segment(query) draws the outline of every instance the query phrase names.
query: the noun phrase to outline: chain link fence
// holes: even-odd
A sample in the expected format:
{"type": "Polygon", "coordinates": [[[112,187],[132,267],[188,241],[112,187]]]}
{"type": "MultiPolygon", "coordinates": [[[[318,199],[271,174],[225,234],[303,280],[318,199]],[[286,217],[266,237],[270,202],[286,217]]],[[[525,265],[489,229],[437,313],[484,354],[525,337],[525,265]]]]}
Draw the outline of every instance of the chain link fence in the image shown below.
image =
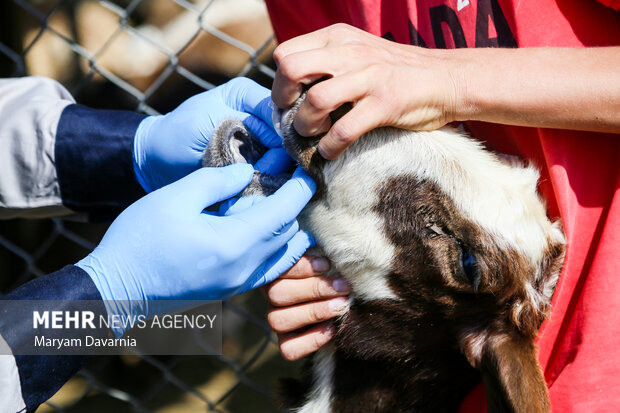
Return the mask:
{"type": "MultiPolygon", "coordinates": [[[[152,114],[165,113],[193,94],[210,89],[236,76],[247,76],[268,87],[273,80],[274,68],[271,56],[275,43],[264,3],[259,0],[5,0],[0,3],[0,76],[44,75],[58,80],[83,104],[98,108],[126,109],[152,114]]],[[[272,394],[277,377],[296,375],[300,365],[280,359],[274,339],[264,319],[266,303],[259,293],[252,292],[224,302],[223,356],[98,356],[50,400],[39,408],[38,412],[184,412],[205,411],[228,412],[268,412],[278,410],[272,394]]],[[[38,220],[0,220],[0,291],[6,293],[31,279],[54,271],[81,258],[94,248],[105,231],[106,225],[80,223],[58,219],[38,220]]]]}

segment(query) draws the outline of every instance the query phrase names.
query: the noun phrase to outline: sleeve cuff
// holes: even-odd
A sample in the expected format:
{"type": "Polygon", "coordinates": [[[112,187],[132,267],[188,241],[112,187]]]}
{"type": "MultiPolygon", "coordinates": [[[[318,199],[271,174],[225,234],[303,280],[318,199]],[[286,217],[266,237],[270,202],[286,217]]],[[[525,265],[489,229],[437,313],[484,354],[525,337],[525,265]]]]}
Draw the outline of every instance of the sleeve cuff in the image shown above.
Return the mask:
{"type": "MultiPolygon", "coordinates": [[[[60,300],[68,307],[64,310],[75,310],[71,306],[71,300],[102,300],[98,291],[88,274],[78,267],[70,265],[52,274],[35,279],[23,285],[0,299],[0,334],[4,339],[11,349],[19,348],[20,344],[26,340],[31,340],[33,332],[31,319],[32,311],[27,301],[21,305],[13,300],[60,300]]],[[[14,357],[18,372],[22,398],[28,412],[34,412],[39,405],[47,400],[59,390],[62,385],[81,369],[90,357],[79,355],[72,356],[52,355],[22,355],[16,354],[14,357]]],[[[105,314],[105,308],[102,301],[98,312],[105,314]]],[[[8,354],[0,357],[10,357],[8,354]]]]}
{"type": "Polygon", "coordinates": [[[66,107],[61,115],[56,135],[55,152],[56,167],[63,204],[74,211],[87,213],[90,220],[97,221],[111,220],[130,204],[145,194],[135,176],[133,165],[133,142],[135,133],[140,123],[147,115],[124,111],[98,110],[74,104],[66,107]]]}

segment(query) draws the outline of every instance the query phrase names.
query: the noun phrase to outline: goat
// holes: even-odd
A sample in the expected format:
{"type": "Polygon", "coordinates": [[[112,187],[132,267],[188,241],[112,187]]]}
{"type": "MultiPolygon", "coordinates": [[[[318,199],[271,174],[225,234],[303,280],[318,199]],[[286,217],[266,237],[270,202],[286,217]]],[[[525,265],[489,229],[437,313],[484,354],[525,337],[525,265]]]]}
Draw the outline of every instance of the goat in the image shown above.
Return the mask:
{"type": "MultiPolygon", "coordinates": [[[[334,340],[312,356],[303,380],[285,380],[283,397],[286,406],[299,413],[392,412],[455,412],[463,398],[483,378],[490,412],[549,412],[548,392],[538,360],[535,340],[539,328],[547,315],[564,258],[565,240],[560,222],[551,223],[536,190],[539,174],[535,167],[506,162],[477,141],[449,128],[428,132],[416,132],[392,128],[378,128],[362,136],[335,161],[324,160],[316,150],[320,137],[307,138],[297,135],[292,122],[304,97],[289,111],[279,115],[285,149],[317,181],[317,193],[299,217],[300,226],[311,233],[336,272],[345,277],[352,286],[349,311],[338,319],[334,340]]],[[[227,121],[215,133],[205,155],[205,165],[218,166],[234,162],[253,162],[265,151],[239,121],[227,121]]],[[[246,194],[256,193],[266,176],[256,175],[246,194]]]]}

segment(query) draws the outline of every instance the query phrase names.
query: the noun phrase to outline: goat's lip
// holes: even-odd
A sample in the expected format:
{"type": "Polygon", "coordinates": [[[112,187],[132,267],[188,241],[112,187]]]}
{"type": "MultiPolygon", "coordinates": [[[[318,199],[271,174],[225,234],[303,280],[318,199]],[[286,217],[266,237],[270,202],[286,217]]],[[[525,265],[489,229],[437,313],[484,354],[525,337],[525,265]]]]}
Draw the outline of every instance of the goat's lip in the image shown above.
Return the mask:
{"type": "Polygon", "coordinates": [[[282,138],[284,137],[282,127],[283,122],[292,110],[290,109],[282,109],[275,105],[275,104],[272,100],[271,104],[272,110],[272,120],[276,133],[282,138]]]}

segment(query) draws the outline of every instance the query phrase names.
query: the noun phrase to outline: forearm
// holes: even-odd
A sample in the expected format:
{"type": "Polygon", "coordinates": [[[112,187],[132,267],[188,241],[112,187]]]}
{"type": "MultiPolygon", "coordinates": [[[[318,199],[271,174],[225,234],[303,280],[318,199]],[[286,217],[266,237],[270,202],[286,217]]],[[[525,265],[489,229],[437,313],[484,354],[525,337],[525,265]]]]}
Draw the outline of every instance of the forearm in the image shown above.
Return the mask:
{"type": "MultiPolygon", "coordinates": [[[[100,314],[105,314],[105,308],[95,285],[87,274],[77,266],[68,266],[52,274],[38,278],[23,285],[2,298],[0,302],[0,385],[0,411],[19,411],[25,407],[28,412],[34,411],[51,396],[82,367],[89,357],[77,355],[72,356],[54,355],[22,355],[23,349],[29,349],[37,330],[32,328],[32,310],[36,308],[34,304],[40,300],[52,300],[56,303],[54,309],[60,311],[79,310],[79,300],[89,300],[92,304],[90,308],[96,308],[100,314]]],[[[66,334],[67,329],[58,330],[59,334],[66,334]]],[[[48,330],[52,336],[56,330],[48,330]]]]}
{"type": "Polygon", "coordinates": [[[81,212],[96,220],[113,218],[124,208],[144,194],[135,177],[132,154],[135,131],[144,116],[130,112],[95,110],[75,104],[71,95],[58,83],[50,79],[35,77],[0,80],[0,161],[3,170],[0,176],[0,218],[57,216],[81,212]]]}
{"type": "Polygon", "coordinates": [[[454,59],[451,66],[458,86],[454,120],[476,120],[513,125],[620,133],[620,47],[578,49],[558,48],[502,49],[462,49],[450,51],[454,59]]]}

